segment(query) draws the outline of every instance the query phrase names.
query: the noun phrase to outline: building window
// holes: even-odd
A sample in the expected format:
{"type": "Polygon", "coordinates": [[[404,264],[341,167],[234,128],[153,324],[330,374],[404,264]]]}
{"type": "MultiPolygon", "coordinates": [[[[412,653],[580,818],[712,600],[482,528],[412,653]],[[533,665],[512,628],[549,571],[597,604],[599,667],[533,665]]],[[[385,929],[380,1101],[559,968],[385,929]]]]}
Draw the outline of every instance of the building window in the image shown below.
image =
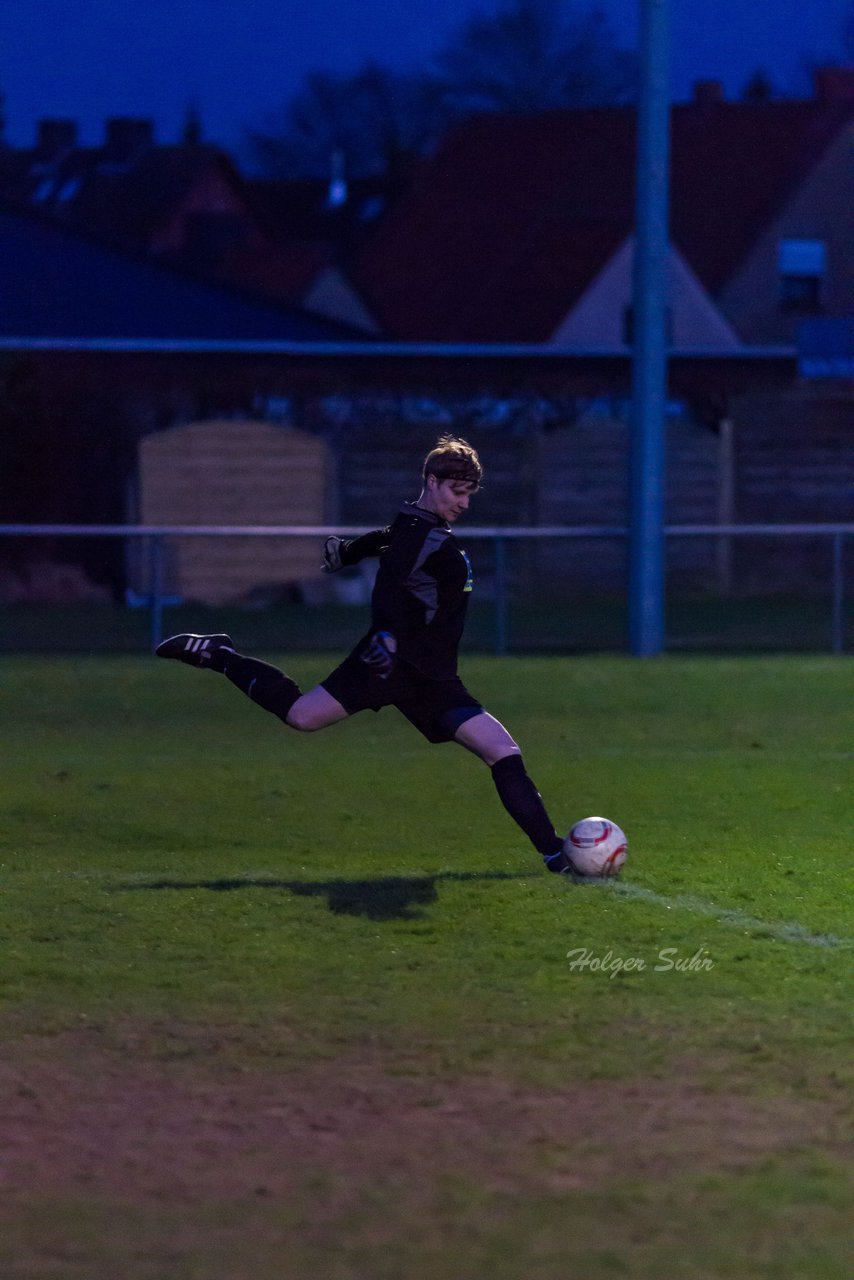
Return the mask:
{"type": "Polygon", "coordinates": [[[792,239],[780,241],[778,247],[779,302],[782,309],[805,312],[816,312],[822,309],[824,279],[826,274],[827,256],[825,243],[819,240],[792,239]]]}

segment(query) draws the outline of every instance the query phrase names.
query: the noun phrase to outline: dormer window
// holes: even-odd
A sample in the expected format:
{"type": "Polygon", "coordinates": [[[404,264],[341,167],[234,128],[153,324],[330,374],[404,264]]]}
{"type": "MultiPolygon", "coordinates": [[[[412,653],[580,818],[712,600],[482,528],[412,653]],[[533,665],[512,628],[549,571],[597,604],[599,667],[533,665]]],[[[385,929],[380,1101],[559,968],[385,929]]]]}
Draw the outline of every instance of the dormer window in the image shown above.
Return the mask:
{"type": "Polygon", "coordinates": [[[72,176],[63,183],[57,194],[57,200],[61,203],[66,203],[72,200],[78,193],[82,185],[80,177],[76,176],[72,176]]]}
{"type": "Polygon", "coordinates": [[[44,203],[53,195],[56,182],[55,176],[49,176],[41,180],[36,187],[32,195],[32,201],[35,203],[44,203]]]}
{"type": "Polygon", "coordinates": [[[788,239],[778,242],[778,257],[779,301],[782,309],[791,311],[816,312],[822,309],[823,284],[827,268],[827,253],[825,244],[822,240],[802,239],[788,239]]]}

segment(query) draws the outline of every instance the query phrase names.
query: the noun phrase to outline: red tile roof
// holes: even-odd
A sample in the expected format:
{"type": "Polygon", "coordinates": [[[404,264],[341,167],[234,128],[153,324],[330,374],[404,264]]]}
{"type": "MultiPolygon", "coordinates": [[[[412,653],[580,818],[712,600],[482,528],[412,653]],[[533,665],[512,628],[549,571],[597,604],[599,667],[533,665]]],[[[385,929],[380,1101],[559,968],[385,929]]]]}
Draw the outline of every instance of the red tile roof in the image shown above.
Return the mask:
{"type": "Polygon", "coordinates": [[[240,178],[230,158],[219,148],[205,144],[194,146],[144,146],[124,163],[114,162],[104,148],[73,148],[48,165],[40,163],[37,151],[0,151],[0,191],[5,198],[25,208],[48,213],[112,243],[135,248],[147,248],[151,237],[162,228],[207,176],[215,173],[234,194],[234,207],[245,210],[240,178]]]}
{"type": "Polygon", "coordinates": [[[266,297],[294,304],[301,303],[307,291],[322,270],[334,260],[335,246],[325,241],[295,241],[282,244],[260,244],[238,247],[226,256],[217,269],[218,278],[251,290],[266,297]]]}
{"type": "MultiPolygon", "coordinates": [[[[635,112],[627,107],[542,113],[528,116],[492,115],[469,122],[449,136],[354,264],[353,277],[383,326],[397,338],[448,341],[546,341],[632,229],[634,192],[635,112]]],[[[714,294],[738,266],[771,216],[854,113],[852,100],[678,105],[672,110],[671,236],[708,289],[714,294]]]]}

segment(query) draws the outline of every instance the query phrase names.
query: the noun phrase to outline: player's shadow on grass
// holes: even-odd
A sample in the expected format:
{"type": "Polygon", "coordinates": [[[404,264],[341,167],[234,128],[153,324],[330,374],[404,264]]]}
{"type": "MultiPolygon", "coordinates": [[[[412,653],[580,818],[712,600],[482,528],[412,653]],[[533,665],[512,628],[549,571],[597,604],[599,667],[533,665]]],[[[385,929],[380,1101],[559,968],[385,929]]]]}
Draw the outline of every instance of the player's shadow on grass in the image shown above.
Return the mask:
{"type": "Polygon", "coordinates": [[[522,873],[500,872],[449,872],[424,877],[387,877],[363,880],[336,879],[319,881],[296,881],[250,876],[207,880],[187,881],[165,879],[119,886],[122,890],[147,891],[203,890],[225,892],[257,888],[280,890],[307,897],[324,897],[332,913],[360,916],[376,921],[400,919],[416,919],[423,916],[423,906],[437,901],[436,881],[489,881],[528,878],[522,873]]]}

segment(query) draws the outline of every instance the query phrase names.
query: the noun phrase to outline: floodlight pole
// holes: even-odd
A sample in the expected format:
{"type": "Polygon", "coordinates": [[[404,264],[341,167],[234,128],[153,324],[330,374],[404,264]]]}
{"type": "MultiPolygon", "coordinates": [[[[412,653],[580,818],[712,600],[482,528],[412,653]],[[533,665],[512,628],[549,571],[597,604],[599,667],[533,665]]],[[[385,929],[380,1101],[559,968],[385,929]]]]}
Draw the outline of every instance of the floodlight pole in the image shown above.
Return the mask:
{"type": "Polygon", "coordinates": [[[664,648],[664,563],[665,416],[667,389],[666,323],[668,250],[669,88],[669,0],[641,0],[641,79],[638,121],[635,236],[633,280],[633,347],[630,469],[629,644],[632,655],[653,656],[664,648]]]}

